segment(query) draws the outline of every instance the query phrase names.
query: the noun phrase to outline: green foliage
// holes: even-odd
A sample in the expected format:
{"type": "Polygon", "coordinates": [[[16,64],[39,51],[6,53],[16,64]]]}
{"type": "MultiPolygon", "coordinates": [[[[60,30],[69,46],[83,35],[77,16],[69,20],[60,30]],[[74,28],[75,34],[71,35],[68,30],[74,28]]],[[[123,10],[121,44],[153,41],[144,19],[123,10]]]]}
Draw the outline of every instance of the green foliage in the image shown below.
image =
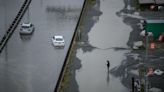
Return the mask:
{"type": "Polygon", "coordinates": [[[144,92],[144,88],[145,88],[144,84],[141,84],[141,92],[144,92]]]}

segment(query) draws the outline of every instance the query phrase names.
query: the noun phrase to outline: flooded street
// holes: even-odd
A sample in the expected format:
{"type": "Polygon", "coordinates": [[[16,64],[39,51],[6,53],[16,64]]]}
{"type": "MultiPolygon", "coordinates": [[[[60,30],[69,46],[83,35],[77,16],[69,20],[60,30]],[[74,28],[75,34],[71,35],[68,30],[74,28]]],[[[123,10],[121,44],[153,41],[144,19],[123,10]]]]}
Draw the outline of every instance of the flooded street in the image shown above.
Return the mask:
{"type": "Polygon", "coordinates": [[[127,51],[116,51],[112,49],[110,50],[102,50],[96,49],[98,50],[93,50],[91,54],[90,52],[84,53],[80,48],[77,52],[77,56],[81,61],[82,67],[78,70],[76,72],[76,79],[79,86],[79,88],[80,92],[106,92],[109,90],[112,92],[126,92],[127,90],[122,84],[120,78],[117,78],[111,74],[110,75],[110,71],[107,70],[106,61],[107,60],[111,61],[110,62],[110,69],[114,68],[120,65],[122,61],[122,60],[126,58],[124,55],[127,51]]]}
{"type": "MultiPolygon", "coordinates": [[[[83,3],[83,0],[70,0],[75,3],[64,3],[68,0],[32,0],[31,4],[30,4],[29,8],[23,17],[20,23],[12,35],[4,49],[0,55],[0,92],[53,92],[57,83],[61,69],[71,41],[77,22],[78,18],[80,14],[83,3]],[[19,32],[21,27],[20,24],[30,22],[34,24],[35,30],[32,35],[20,35],[19,32]],[[59,49],[55,48],[52,44],[52,35],[63,35],[65,39],[65,46],[63,49],[59,49]]],[[[8,10],[8,16],[4,16],[0,18],[2,21],[4,17],[9,21],[3,21],[2,23],[6,22],[10,24],[17,13],[21,5],[19,0],[15,1],[9,1],[7,6],[11,7],[18,6],[12,10],[8,10]],[[12,3],[14,5],[8,5],[12,3]]],[[[4,27],[1,33],[3,34],[6,30],[4,32],[4,27]]],[[[9,8],[2,8],[7,9],[9,8]]],[[[0,6],[3,7],[5,6],[0,6]]]]}
{"type": "Polygon", "coordinates": [[[120,10],[124,8],[124,2],[119,0],[104,0],[100,1],[100,10],[102,13],[102,15],[98,18],[97,22],[91,29],[91,33],[90,31],[88,35],[89,37],[89,43],[93,46],[101,49],[105,49],[113,47],[122,47],[126,48],[127,46],[126,44],[129,38],[129,34],[131,30],[132,30],[130,26],[127,26],[127,25],[123,23],[123,19],[122,18],[117,16],[116,13],[120,11],[120,10]]]}
{"type": "MultiPolygon", "coordinates": [[[[128,48],[127,44],[129,37],[130,31],[132,30],[130,26],[129,26],[124,23],[122,18],[116,15],[116,13],[120,11],[124,6],[124,2],[119,0],[102,0],[104,1],[100,1],[100,10],[102,13],[96,21],[96,22],[88,34],[89,44],[96,48],[89,52],[88,51],[84,52],[80,47],[77,51],[77,52],[76,56],[81,60],[81,65],[82,67],[78,70],[76,72],[76,77],[77,83],[79,86],[79,92],[108,92],[109,90],[112,92],[128,92],[128,89],[121,83],[121,79],[122,78],[113,76],[107,69],[106,62],[108,59],[110,62],[110,69],[116,68],[117,67],[122,64],[122,60],[126,59],[125,53],[127,53],[130,51],[126,50],[117,50],[114,48],[128,48]]],[[[99,8],[97,4],[93,7],[98,8],[99,8]]],[[[93,17],[93,19],[97,19],[95,18],[93,17]]]]}
{"type": "MultiPolygon", "coordinates": [[[[143,39],[139,35],[141,30],[138,25],[141,19],[157,18],[164,19],[164,11],[160,12],[144,12],[135,10],[135,5],[133,0],[87,0],[88,5],[85,9],[84,15],[77,31],[77,40],[75,48],[73,50],[74,55],[71,54],[72,57],[66,69],[69,71],[68,76],[66,76],[66,82],[69,81],[68,83],[64,83],[60,86],[64,86],[64,92],[130,92],[132,88],[131,83],[132,77],[138,79],[142,79],[139,73],[140,68],[148,69],[149,67],[153,67],[155,69],[159,69],[164,70],[164,54],[163,50],[148,50],[147,58],[145,54],[145,50],[133,50],[131,47],[133,46],[133,42],[143,39]],[[110,62],[108,70],[107,66],[107,59],[110,62]]],[[[32,0],[32,1],[28,9],[25,13],[22,19],[0,55],[0,92],[53,92],[58,81],[59,76],[73,36],[82,7],[84,0],[32,0]],[[34,23],[35,30],[32,35],[19,35],[21,24],[28,22],[34,23]],[[52,43],[52,37],[55,35],[60,35],[64,36],[65,44],[65,48],[55,48],[52,43]]],[[[1,39],[19,10],[23,1],[18,0],[8,1],[0,0],[0,12],[3,12],[0,16],[0,38],[1,39]]],[[[157,88],[164,91],[164,75],[160,76],[156,76],[145,78],[145,79],[149,84],[149,88],[157,88]]]]}
{"type": "MultiPolygon", "coordinates": [[[[132,0],[96,0],[89,3],[84,14],[84,15],[88,17],[83,18],[82,23],[79,29],[81,31],[81,35],[80,42],[78,39],[77,45],[77,49],[74,56],[72,63],[67,67],[70,68],[70,80],[65,87],[65,92],[130,92],[132,89],[132,78],[138,79],[146,82],[144,86],[148,83],[149,87],[147,87],[148,90],[155,89],[163,90],[164,79],[163,76],[155,76],[146,78],[141,76],[140,71],[144,68],[146,72],[149,67],[153,67],[155,69],[159,69],[157,68],[163,69],[164,64],[163,62],[163,51],[157,50],[158,51],[148,50],[148,60],[145,60],[146,54],[146,50],[132,50],[133,42],[142,40],[143,38],[139,35],[141,31],[140,27],[138,25],[141,19],[154,18],[163,18],[163,12],[151,12],[149,11],[145,13],[140,11],[136,10],[136,3],[132,0]],[[110,63],[109,71],[107,68],[107,59],[110,63]],[[144,15],[148,13],[150,15],[144,15]],[[155,81],[159,79],[161,81],[155,81]]],[[[151,92],[157,92],[156,90],[151,92]]],[[[158,92],[163,92],[162,90],[158,92]]]]}

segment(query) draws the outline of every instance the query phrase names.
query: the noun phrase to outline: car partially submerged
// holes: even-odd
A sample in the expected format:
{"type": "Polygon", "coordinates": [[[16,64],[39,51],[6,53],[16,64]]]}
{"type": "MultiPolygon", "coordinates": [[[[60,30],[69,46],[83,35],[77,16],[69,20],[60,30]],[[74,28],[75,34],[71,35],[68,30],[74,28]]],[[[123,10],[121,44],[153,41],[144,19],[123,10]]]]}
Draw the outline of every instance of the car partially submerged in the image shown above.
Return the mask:
{"type": "Polygon", "coordinates": [[[28,35],[33,33],[34,29],[34,25],[31,23],[22,23],[21,26],[20,30],[20,34],[23,34],[28,35]]]}
{"type": "Polygon", "coordinates": [[[60,35],[57,35],[52,37],[52,42],[55,47],[64,47],[65,45],[64,37],[60,35]]]}

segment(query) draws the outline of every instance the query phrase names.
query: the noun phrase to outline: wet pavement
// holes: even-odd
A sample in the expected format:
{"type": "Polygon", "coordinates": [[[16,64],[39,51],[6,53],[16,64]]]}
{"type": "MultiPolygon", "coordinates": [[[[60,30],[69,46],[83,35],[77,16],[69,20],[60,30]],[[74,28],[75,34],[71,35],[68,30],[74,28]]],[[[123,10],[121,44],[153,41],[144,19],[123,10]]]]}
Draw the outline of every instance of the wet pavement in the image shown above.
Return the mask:
{"type": "Polygon", "coordinates": [[[4,34],[6,30],[7,31],[8,28],[12,22],[19,11],[19,8],[20,10],[22,3],[23,5],[24,0],[11,0],[13,1],[9,0],[0,0],[0,13],[1,11],[0,18],[0,22],[1,20],[0,25],[0,38],[1,40],[4,34]]]}
{"type": "MultiPolygon", "coordinates": [[[[131,79],[132,77],[140,79],[139,73],[139,69],[145,67],[143,68],[153,67],[154,69],[159,68],[163,70],[164,63],[163,62],[163,50],[148,51],[148,59],[149,60],[145,61],[145,50],[139,50],[135,51],[131,49],[133,42],[138,41],[142,39],[139,35],[141,30],[138,25],[141,19],[147,18],[150,19],[156,19],[160,18],[160,19],[164,18],[163,16],[164,12],[156,12],[146,11],[146,13],[142,11],[139,12],[135,10],[135,2],[132,0],[95,0],[87,9],[86,13],[87,19],[86,16],[83,20],[83,24],[81,27],[82,35],[81,39],[78,43],[76,52],[76,56],[73,61],[69,66],[71,71],[70,75],[70,82],[66,85],[65,92],[123,92],[130,92],[131,88],[131,79]],[[108,71],[106,64],[107,59],[110,61],[110,70],[108,71]]],[[[149,88],[158,88],[163,90],[163,86],[164,80],[163,76],[156,76],[156,75],[152,77],[148,77],[149,83],[149,88]]]]}
{"type": "MultiPolygon", "coordinates": [[[[33,0],[30,5],[28,10],[21,21],[21,23],[25,22],[29,22],[29,21],[33,23],[35,27],[35,30],[33,34],[29,36],[19,35],[20,25],[18,25],[18,26],[10,39],[7,44],[3,51],[0,55],[0,92],[53,92],[57,82],[67,51],[72,38],[73,33],[76,26],[77,21],[83,4],[83,0],[70,0],[75,3],[68,2],[70,3],[64,3],[68,0],[33,0]],[[65,45],[64,49],[57,49],[52,45],[51,38],[51,37],[55,35],[63,35],[65,39],[65,45]]],[[[4,29],[8,27],[3,24],[5,21],[8,25],[9,24],[13,21],[12,20],[16,14],[16,10],[19,10],[19,7],[14,8],[15,10],[9,12],[11,13],[10,17],[6,16],[4,21],[2,24],[4,26],[0,29],[4,29]]],[[[15,3],[9,3],[10,1],[9,1],[7,6],[11,7],[15,5],[22,5],[17,1],[13,1],[15,3]],[[10,4],[14,4],[12,5],[8,5],[10,4]]],[[[4,7],[6,6],[2,6],[0,7],[4,7]]],[[[19,1],[22,2],[23,4],[23,1],[19,1]]],[[[4,32],[3,30],[2,35],[4,32]]],[[[1,5],[3,5],[2,2],[1,5]]],[[[7,8],[2,8],[5,9],[7,8]]],[[[6,10],[1,10],[4,11],[6,10]]]]}
{"type": "Polygon", "coordinates": [[[102,13],[96,21],[97,21],[91,29],[89,33],[88,34],[88,43],[92,46],[96,48],[97,49],[94,49],[90,52],[83,52],[82,49],[78,49],[77,52],[76,56],[81,60],[82,67],[78,70],[76,72],[76,79],[79,86],[79,91],[82,92],[106,92],[110,90],[112,92],[126,92],[129,90],[121,83],[120,79],[112,75],[107,69],[106,64],[106,60],[110,60],[110,69],[112,69],[120,65],[122,61],[126,58],[124,54],[129,52],[127,50],[117,51],[116,52],[114,48],[127,48],[126,42],[128,41],[130,31],[132,30],[129,26],[123,23],[122,18],[118,17],[115,12],[117,12],[124,7],[124,2],[122,1],[123,2],[116,0],[103,0],[105,1],[100,1],[100,7],[96,7],[96,5],[93,7],[99,8],[102,13]]]}

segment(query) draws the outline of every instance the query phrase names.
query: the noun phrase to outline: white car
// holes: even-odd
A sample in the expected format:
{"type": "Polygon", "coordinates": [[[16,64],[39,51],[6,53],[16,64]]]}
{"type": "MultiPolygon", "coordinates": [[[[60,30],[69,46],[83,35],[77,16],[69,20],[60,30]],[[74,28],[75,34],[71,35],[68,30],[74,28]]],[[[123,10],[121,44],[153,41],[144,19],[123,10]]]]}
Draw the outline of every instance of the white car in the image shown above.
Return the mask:
{"type": "Polygon", "coordinates": [[[141,41],[136,41],[138,42],[134,42],[133,45],[133,49],[136,50],[141,48],[142,46],[143,48],[143,42],[141,41]]]}
{"type": "Polygon", "coordinates": [[[21,26],[20,30],[20,34],[27,34],[28,35],[33,33],[34,29],[34,25],[31,23],[22,23],[21,26]]]}
{"type": "Polygon", "coordinates": [[[52,37],[52,42],[55,47],[64,47],[65,45],[64,37],[59,35],[55,36],[52,37]]]}
{"type": "Polygon", "coordinates": [[[157,69],[153,72],[157,75],[162,75],[163,73],[164,72],[159,69],[157,69]]]}

